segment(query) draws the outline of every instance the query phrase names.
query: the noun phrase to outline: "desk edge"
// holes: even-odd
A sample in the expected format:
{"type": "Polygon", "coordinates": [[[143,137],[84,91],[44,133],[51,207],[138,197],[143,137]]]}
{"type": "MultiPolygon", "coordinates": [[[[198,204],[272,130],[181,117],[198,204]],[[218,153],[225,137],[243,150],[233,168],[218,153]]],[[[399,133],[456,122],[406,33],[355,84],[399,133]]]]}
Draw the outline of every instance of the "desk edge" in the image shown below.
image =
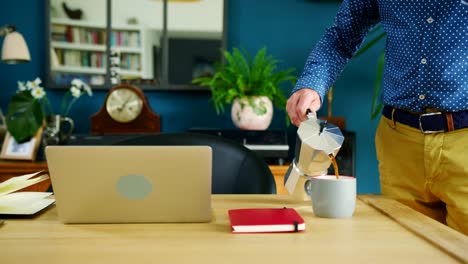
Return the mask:
{"type": "Polygon", "coordinates": [[[358,198],[389,217],[410,231],[414,233],[463,263],[468,263],[468,237],[461,233],[433,219],[428,217],[397,201],[380,195],[360,195],[358,198]]]}

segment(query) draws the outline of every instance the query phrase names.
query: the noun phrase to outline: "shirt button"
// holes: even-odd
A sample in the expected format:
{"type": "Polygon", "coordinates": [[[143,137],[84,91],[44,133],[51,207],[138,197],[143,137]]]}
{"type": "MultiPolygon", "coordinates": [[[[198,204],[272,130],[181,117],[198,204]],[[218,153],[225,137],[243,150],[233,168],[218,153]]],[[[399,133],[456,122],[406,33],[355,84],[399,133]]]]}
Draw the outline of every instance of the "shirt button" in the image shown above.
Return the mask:
{"type": "Polygon", "coordinates": [[[424,64],[428,63],[427,62],[427,61],[424,57],[422,60],[421,58],[421,63],[424,64]]]}
{"type": "Polygon", "coordinates": [[[425,96],[426,95],[423,94],[419,95],[419,99],[422,100],[426,99],[425,98],[425,96]]]}
{"type": "Polygon", "coordinates": [[[432,17],[431,18],[430,16],[427,20],[427,21],[429,24],[435,21],[434,20],[432,17]]]}

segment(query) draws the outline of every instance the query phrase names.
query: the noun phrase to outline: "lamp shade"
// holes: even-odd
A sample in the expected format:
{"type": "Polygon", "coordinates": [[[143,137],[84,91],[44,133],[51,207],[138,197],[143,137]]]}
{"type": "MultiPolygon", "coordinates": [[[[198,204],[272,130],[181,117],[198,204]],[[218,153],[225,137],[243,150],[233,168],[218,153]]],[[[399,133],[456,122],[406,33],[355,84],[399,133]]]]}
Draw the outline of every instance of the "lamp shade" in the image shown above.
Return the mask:
{"type": "Polygon", "coordinates": [[[4,40],[2,50],[2,60],[4,63],[11,64],[25,62],[29,62],[31,58],[30,59],[30,54],[26,43],[23,37],[20,33],[14,31],[7,34],[4,40]]]}

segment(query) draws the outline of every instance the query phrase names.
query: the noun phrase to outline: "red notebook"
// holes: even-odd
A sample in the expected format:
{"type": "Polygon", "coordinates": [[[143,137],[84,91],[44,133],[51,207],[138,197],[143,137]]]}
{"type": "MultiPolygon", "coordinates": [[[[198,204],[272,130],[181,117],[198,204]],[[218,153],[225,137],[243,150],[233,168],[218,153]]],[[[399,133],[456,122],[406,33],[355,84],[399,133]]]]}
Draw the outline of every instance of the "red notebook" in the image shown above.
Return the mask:
{"type": "Polygon", "coordinates": [[[303,218],[292,208],[253,208],[249,209],[233,209],[228,211],[229,216],[233,233],[252,233],[275,232],[296,232],[305,230],[305,224],[303,218]]]}

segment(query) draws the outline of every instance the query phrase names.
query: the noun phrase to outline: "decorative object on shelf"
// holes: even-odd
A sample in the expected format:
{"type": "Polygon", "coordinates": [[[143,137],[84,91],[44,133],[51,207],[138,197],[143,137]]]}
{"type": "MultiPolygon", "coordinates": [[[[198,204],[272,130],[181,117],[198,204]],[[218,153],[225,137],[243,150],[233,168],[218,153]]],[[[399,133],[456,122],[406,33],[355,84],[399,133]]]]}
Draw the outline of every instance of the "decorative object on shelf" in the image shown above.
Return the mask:
{"type": "Polygon", "coordinates": [[[74,130],[74,121],[70,118],[65,116],[57,115],[47,115],[45,126],[43,138],[43,142],[45,146],[50,145],[57,145],[64,144],[68,138],[74,130]]]}
{"type": "Polygon", "coordinates": [[[62,6],[64,11],[68,18],[72,19],[79,20],[82,18],[83,12],[81,9],[70,9],[65,2],[62,2],[62,6]]]}
{"type": "Polygon", "coordinates": [[[122,84],[114,87],[108,92],[104,103],[100,110],[91,117],[91,130],[92,134],[127,134],[150,133],[156,133],[160,132],[160,116],[152,111],[148,101],[142,90],[134,86],[126,84],[122,84]]]}
{"type": "Polygon", "coordinates": [[[232,104],[238,97],[239,101],[231,105],[231,116],[235,125],[241,124],[241,129],[252,130],[262,130],[267,129],[270,124],[273,113],[273,108],[268,106],[273,103],[284,111],[286,103],[286,97],[283,90],[280,88],[280,84],[286,81],[290,81],[293,85],[298,78],[291,74],[295,69],[277,70],[279,60],[274,59],[272,55],[267,55],[267,49],[265,47],[257,52],[256,56],[252,58],[246,51],[241,52],[238,48],[234,48],[232,52],[222,51],[227,63],[214,65],[216,73],[212,76],[208,76],[192,79],[194,84],[206,86],[210,88],[215,109],[218,114],[224,112],[224,104],[232,104]],[[252,117],[258,117],[260,121],[253,121],[252,117]],[[269,100],[263,99],[259,100],[258,97],[265,97],[269,100]],[[261,126],[256,125],[260,122],[265,123],[261,126]],[[251,110],[244,109],[251,108],[251,110]]]}
{"type": "MultiPolygon", "coordinates": [[[[34,81],[22,82],[18,82],[18,92],[13,96],[8,108],[6,120],[8,130],[16,141],[20,143],[30,140],[43,125],[47,116],[57,114],[53,110],[44,88],[40,86],[41,81],[38,77],[34,81]]],[[[92,96],[92,90],[88,85],[79,79],[72,80],[70,89],[66,92],[62,100],[60,115],[64,117],[68,115],[75,102],[85,93],[89,96],[92,96]]]]}
{"type": "Polygon", "coordinates": [[[139,21],[137,17],[131,17],[127,19],[127,24],[130,25],[138,25],[139,23],[139,21]]]}
{"type": "Polygon", "coordinates": [[[25,160],[30,160],[35,161],[36,157],[41,140],[42,134],[42,127],[40,127],[35,134],[29,140],[19,143],[13,138],[9,132],[6,133],[3,143],[0,155],[0,158],[4,159],[25,160]]]}
{"type": "Polygon", "coordinates": [[[111,84],[115,85],[120,83],[120,74],[119,76],[120,68],[120,55],[118,50],[114,48],[111,48],[110,57],[110,80],[111,84]]]}

